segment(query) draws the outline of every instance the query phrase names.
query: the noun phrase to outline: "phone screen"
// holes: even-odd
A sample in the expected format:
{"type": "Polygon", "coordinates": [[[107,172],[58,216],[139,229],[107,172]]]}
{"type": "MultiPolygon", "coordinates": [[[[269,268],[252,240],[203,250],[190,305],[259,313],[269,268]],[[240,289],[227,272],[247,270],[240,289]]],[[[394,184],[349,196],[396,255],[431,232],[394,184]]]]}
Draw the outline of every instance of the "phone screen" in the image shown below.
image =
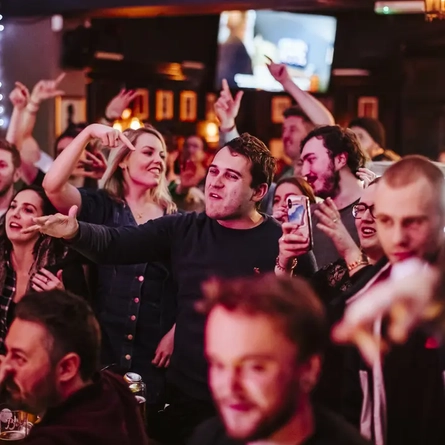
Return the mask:
{"type": "Polygon", "coordinates": [[[311,217],[310,204],[309,200],[306,196],[300,195],[296,195],[294,196],[290,196],[287,202],[288,204],[288,222],[298,225],[298,231],[308,237],[310,242],[311,250],[313,247],[312,224],[311,217]]]}
{"type": "Polygon", "coordinates": [[[297,204],[299,203],[292,204],[292,202],[290,202],[290,204],[288,212],[288,221],[291,223],[297,224],[301,226],[304,225],[305,207],[303,204],[297,204]]]}

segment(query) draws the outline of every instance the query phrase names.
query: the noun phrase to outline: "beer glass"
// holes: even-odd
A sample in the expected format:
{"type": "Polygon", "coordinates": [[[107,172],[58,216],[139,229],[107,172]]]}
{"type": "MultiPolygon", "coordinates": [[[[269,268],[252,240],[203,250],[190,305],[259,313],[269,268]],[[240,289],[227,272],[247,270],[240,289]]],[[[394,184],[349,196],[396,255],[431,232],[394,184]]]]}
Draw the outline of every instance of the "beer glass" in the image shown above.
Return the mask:
{"type": "Polygon", "coordinates": [[[29,433],[32,426],[28,418],[28,414],[24,411],[12,410],[5,408],[0,411],[0,441],[11,441],[18,444],[22,442],[29,433]]]}

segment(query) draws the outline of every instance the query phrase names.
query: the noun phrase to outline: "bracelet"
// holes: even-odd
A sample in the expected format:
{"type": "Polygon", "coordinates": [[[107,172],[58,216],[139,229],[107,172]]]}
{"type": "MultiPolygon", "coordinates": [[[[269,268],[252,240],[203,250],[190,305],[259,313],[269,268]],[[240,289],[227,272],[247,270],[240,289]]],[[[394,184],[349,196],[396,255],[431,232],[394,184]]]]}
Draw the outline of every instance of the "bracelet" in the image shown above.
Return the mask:
{"type": "Polygon", "coordinates": [[[29,102],[26,107],[26,109],[29,113],[34,114],[36,114],[38,112],[39,108],[35,103],[31,102],[29,102]]]}
{"type": "Polygon", "coordinates": [[[298,259],[297,257],[293,259],[291,265],[290,270],[287,269],[280,264],[279,260],[279,256],[277,256],[276,260],[275,265],[277,269],[283,272],[288,272],[292,273],[297,266],[298,264],[298,259]]]}
{"type": "Polygon", "coordinates": [[[111,119],[105,115],[103,117],[105,121],[106,121],[111,124],[115,122],[115,119],[111,119]]]}

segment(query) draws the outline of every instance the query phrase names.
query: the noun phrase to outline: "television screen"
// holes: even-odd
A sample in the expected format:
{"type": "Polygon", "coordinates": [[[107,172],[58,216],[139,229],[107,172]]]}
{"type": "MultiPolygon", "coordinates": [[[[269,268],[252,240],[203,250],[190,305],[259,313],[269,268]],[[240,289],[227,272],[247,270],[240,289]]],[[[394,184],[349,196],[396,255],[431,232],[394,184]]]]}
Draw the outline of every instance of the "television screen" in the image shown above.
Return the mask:
{"type": "Polygon", "coordinates": [[[337,21],[334,17],[264,10],[226,11],[221,14],[218,35],[218,52],[216,76],[216,88],[220,90],[222,79],[226,79],[232,88],[250,88],[271,91],[283,91],[282,86],[271,76],[266,65],[268,57],[276,63],[284,63],[295,83],[303,90],[322,93],[327,91],[330,79],[334,48],[337,21]]]}

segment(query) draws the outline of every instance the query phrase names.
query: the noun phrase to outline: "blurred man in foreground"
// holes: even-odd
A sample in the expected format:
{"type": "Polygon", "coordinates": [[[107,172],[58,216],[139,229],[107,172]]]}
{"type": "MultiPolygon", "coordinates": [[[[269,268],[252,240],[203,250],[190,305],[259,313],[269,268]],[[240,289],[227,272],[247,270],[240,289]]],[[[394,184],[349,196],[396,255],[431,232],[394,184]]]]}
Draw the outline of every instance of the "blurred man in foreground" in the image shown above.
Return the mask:
{"type": "Polygon", "coordinates": [[[321,358],[326,338],[325,316],[322,305],[308,285],[301,279],[266,274],[258,278],[243,278],[235,280],[212,280],[204,285],[205,300],[201,307],[208,315],[206,328],[205,351],[209,364],[209,384],[222,421],[218,419],[211,419],[200,427],[191,441],[191,445],[222,444],[307,444],[315,445],[328,444],[366,444],[365,440],[350,426],[333,414],[313,407],[310,400],[311,393],[317,382],[321,366],[321,358]]]}

